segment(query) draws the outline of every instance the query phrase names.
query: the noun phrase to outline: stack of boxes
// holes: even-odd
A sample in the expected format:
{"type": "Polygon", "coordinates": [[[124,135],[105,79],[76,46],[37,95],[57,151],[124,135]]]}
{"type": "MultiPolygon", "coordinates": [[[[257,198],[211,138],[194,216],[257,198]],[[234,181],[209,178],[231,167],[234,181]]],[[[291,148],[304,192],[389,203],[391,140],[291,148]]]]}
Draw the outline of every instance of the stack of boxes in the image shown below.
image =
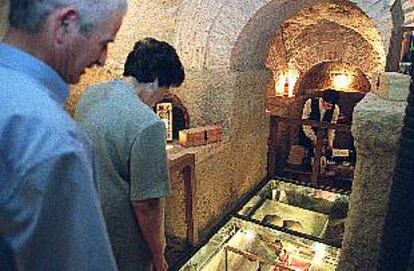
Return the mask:
{"type": "Polygon", "coordinates": [[[221,136],[222,132],[221,128],[217,125],[207,126],[187,129],[179,131],[179,143],[186,147],[194,147],[209,144],[216,143],[221,141],[221,136]]]}

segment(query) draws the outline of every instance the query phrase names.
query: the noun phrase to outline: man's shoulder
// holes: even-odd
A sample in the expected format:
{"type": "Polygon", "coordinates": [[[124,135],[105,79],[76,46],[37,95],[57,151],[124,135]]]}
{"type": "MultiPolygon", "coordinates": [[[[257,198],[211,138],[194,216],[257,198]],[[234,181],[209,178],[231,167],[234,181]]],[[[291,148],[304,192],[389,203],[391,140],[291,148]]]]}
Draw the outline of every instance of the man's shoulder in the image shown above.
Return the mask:
{"type": "Polygon", "coordinates": [[[81,96],[76,111],[75,118],[83,118],[84,115],[98,114],[102,115],[103,114],[107,117],[111,117],[115,118],[124,112],[133,114],[134,110],[137,106],[138,102],[138,98],[133,93],[127,86],[119,81],[115,80],[112,81],[91,85],[87,87],[81,96]]]}
{"type": "Polygon", "coordinates": [[[81,96],[80,102],[87,101],[97,103],[111,102],[113,103],[119,101],[133,101],[134,95],[132,90],[126,85],[119,80],[111,80],[113,81],[101,82],[103,83],[94,84],[87,86],[81,96]]]}
{"type": "Polygon", "coordinates": [[[33,98],[39,99],[42,95],[41,86],[31,77],[24,73],[10,69],[5,68],[0,66],[0,103],[5,103],[7,99],[10,103],[17,101],[23,102],[27,100],[32,100],[33,102],[37,102],[33,98]]]}
{"type": "Polygon", "coordinates": [[[83,152],[89,148],[89,144],[87,139],[79,128],[63,109],[49,105],[39,108],[21,104],[21,106],[12,108],[1,114],[0,121],[0,150],[7,155],[7,160],[13,164],[19,165],[26,168],[51,158],[69,153],[79,152],[83,152]]]}
{"type": "Polygon", "coordinates": [[[96,125],[103,126],[108,125],[112,126],[115,125],[124,127],[127,122],[129,125],[129,129],[135,127],[140,129],[149,124],[158,120],[158,118],[151,108],[144,104],[132,90],[124,84],[118,81],[113,81],[96,85],[90,86],[86,89],[80,100],[75,116],[75,119],[84,124],[93,122],[96,125]]]}

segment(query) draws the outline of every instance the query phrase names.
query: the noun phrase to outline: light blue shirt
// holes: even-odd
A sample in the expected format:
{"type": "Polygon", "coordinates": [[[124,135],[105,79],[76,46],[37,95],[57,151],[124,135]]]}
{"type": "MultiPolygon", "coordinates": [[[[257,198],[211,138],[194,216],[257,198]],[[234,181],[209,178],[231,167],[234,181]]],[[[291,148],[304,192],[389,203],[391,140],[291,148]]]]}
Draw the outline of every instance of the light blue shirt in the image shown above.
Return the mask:
{"type": "Polygon", "coordinates": [[[87,139],[74,122],[63,109],[64,103],[68,95],[68,86],[55,71],[44,63],[20,50],[0,43],[0,270],[112,270],[116,269],[93,180],[91,147],[87,139]]]}

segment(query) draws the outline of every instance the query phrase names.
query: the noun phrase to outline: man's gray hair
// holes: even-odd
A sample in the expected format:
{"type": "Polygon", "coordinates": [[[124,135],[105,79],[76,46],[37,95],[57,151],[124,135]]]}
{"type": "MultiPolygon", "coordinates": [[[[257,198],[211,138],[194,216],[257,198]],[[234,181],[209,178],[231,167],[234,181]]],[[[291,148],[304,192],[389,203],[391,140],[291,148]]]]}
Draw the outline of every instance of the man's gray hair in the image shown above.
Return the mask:
{"type": "Polygon", "coordinates": [[[125,13],[127,9],[127,0],[10,0],[10,7],[9,20],[10,26],[30,32],[35,33],[40,31],[41,26],[47,16],[60,7],[72,6],[77,9],[80,17],[80,29],[83,34],[87,34],[91,32],[99,22],[103,21],[115,12],[125,13]]]}

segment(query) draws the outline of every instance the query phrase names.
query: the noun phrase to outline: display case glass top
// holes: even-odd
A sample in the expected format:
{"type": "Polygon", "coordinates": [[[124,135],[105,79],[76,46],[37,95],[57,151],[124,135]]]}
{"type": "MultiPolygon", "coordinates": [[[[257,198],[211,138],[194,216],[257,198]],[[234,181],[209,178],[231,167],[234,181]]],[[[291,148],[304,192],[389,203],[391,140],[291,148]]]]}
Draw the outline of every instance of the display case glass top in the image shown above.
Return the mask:
{"type": "Polygon", "coordinates": [[[338,260],[340,250],[341,249],[286,233],[237,218],[231,218],[229,222],[216,233],[180,270],[184,271],[219,270],[320,270],[335,270],[338,260]]]}
{"type": "Polygon", "coordinates": [[[343,236],[344,226],[348,208],[349,196],[345,194],[337,193],[279,180],[271,180],[238,211],[239,215],[266,225],[271,225],[302,233],[308,235],[323,239],[329,242],[340,244],[343,236]]]}
{"type": "Polygon", "coordinates": [[[233,212],[228,221],[207,241],[194,252],[191,258],[179,269],[184,271],[193,270],[273,270],[336,270],[348,207],[349,195],[339,192],[334,192],[316,188],[294,182],[294,181],[274,179],[258,187],[250,194],[250,198],[245,198],[239,206],[242,206],[233,212]]]}

